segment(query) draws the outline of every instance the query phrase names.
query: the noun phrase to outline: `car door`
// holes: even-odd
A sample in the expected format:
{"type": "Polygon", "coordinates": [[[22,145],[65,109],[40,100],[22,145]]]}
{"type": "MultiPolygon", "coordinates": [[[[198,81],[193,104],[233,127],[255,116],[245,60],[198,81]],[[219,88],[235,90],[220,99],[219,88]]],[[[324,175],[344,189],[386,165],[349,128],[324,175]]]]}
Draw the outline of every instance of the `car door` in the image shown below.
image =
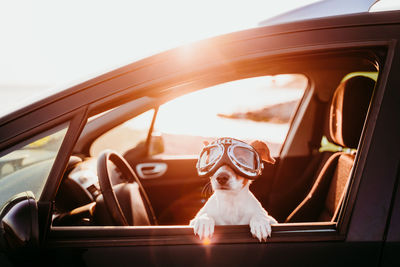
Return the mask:
{"type": "Polygon", "coordinates": [[[394,266],[399,265],[399,258],[397,257],[397,253],[400,247],[399,218],[400,199],[399,182],[399,177],[397,176],[396,183],[393,188],[393,198],[391,204],[391,210],[387,228],[385,236],[385,242],[383,246],[381,261],[381,266],[394,266]]]}
{"type": "MultiPolygon", "coordinates": [[[[272,237],[264,244],[251,237],[248,226],[217,226],[214,238],[201,241],[193,235],[193,229],[187,226],[113,227],[52,227],[48,229],[41,255],[51,263],[62,265],[176,265],[305,265],[324,265],[328,266],[347,265],[377,266],[380,260],[393,190],[398,171],[399,150],[392,144],[400,132],[400,128],[396,122],[400,97],[398,90],[399,52],[398,44],[400,28],[398,12],[387,14],[364,14],[317,20],[254,29],[219,37],[175,50],[170,51],[129,66],[130,71],[107,81],[108,85],[119,85],[125,90],[115,91],[115,95],[92,103],[88,107],[88,114],[94,115],[127,101],[147,95],[157,97],[163,94],[177,95],[224,82],[283,71],[298,70],[300,63],[304,70],[314,67],[320,71],[319,79],[329,81],[332,73],[343,75],[341,68],[353,66],[352,59],[357,60],[356,65],[366,61],[375,62],[379,68],[379,78],[358,149],[350,185],[344,199],[338,219],[330,222],[284,223],[273,226],[272,237]],[[333,61],[347,53],[351,61],[333,61]],[[335,70],[331,72],[324,72],[325,68],[335,70]]],[[[280,153],[281,162],[307,151],[308,143],[302,141],[307,135],[307,140],[312,140],[312,121],[303,118],[317,111],[313,109],[300,109],[289,131],[285,144],[280,153]]],[[[107,87],[103,82],[90,85],[98,89],[107,87]]],[[[313,95],[311,91],[302,102],[309,104],[313,95]]],[[[328,92],[321,89],[321,96],[328,92]]],[[[275,173],[275,180],[281,177],[275,173]]],[[[184,163],[177,161],[177,166],[184,163]]],[[[193,166],[193,161],[187,164],[193,166]]]]}

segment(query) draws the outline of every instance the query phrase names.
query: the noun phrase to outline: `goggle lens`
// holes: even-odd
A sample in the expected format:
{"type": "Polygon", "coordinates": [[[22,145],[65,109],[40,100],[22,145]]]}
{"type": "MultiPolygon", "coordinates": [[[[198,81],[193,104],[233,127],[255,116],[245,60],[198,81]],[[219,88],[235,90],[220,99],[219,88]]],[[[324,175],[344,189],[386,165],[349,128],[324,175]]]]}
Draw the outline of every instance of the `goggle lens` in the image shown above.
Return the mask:
{"type": "Polygon", "coordinates": [[[204,148],[200,154],[196,167],[199,175],[201,176],[212,175],[218,168],[224,164],[228,165],[245,177],[249,179],[255,179],[260,175],[263,168],[263,165],[255,149],[251,146],[239,140],[228,138],[220,138],[204,148]]]}
{"type": "Polygon", "coordinates": [[[199,162],[199,166],[200,168],[204,168],[211,164],[213,164],[223,153],[221,147],[217,146],[211,146],[211,147],[204,149],[203,152],[200,157],[199,162]]]}
{"type": "Polygon", "coordinates": [[[234,157],[238,164],[239,164],[245,167],[246,168],[253,170],[257,168],[256,163],[256,157],[255,152],[252,151],[247,148],[238,146],[237,146],[233,148],[232,152],[234,157]]]}

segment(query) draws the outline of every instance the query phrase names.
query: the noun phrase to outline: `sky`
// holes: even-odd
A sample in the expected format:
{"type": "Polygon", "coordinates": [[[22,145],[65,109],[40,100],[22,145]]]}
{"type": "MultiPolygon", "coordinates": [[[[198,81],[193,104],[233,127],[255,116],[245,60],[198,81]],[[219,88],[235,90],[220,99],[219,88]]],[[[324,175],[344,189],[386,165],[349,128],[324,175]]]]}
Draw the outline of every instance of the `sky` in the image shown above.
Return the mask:
{"type": "Polygon", "coordinates": [[[14,0],[0,0],[0,94],[16,92],[28,88],[32,88],[31,92],[64,85],[70,85],[142,58],[176,46],[220,34],[255,27],[258,22],[278,14],[317,1],[315,0],[287,0],[273,1],[249,0],[245,1],[223,0],[181,1],[177,0],[163,1],[133,1],[71,0],[67,1],[47,0],[14,0]]]}

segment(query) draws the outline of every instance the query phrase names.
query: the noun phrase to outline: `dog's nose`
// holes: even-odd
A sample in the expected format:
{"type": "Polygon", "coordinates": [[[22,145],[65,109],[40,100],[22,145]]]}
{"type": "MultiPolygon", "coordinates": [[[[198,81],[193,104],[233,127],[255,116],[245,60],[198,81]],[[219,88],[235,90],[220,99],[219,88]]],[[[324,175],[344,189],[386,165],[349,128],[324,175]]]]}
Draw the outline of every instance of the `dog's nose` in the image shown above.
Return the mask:
{"type": "Polygon", "coordinates": [[[223,185],[226,184],[229,178],[229,176],[227,174],[223,173],[222,173],[218,175],[216,179],[217,180],[219,184],[223,185]]]}

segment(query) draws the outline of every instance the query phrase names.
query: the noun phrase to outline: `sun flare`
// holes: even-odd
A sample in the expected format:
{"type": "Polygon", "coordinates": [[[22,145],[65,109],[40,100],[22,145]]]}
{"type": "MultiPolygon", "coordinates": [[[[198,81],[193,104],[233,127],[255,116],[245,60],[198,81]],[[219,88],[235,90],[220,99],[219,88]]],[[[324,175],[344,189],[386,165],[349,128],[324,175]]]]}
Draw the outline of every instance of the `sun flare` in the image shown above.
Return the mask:
{"type": "Polygon", "coordinates": [[[285,139],[288,128],[288,123],[277,123],[265,121],[256,121],[246,118],[246,114],[250,112],[257,112],[263,108],[284,102],[295,100],[299,100],[304,92],[304,83],[300,88],[296,89],[287,87],[289,77],[278,77],[266,76],[261,77],[245,79],[222,84],[186,95],[172,101],[162,106],[159,113],[156,124],[156,130],[163,133],[173,134],[205,136],[213,137],[232,136],[242,139],[261,139],[275,143],[281,143],[285,139]]]}

